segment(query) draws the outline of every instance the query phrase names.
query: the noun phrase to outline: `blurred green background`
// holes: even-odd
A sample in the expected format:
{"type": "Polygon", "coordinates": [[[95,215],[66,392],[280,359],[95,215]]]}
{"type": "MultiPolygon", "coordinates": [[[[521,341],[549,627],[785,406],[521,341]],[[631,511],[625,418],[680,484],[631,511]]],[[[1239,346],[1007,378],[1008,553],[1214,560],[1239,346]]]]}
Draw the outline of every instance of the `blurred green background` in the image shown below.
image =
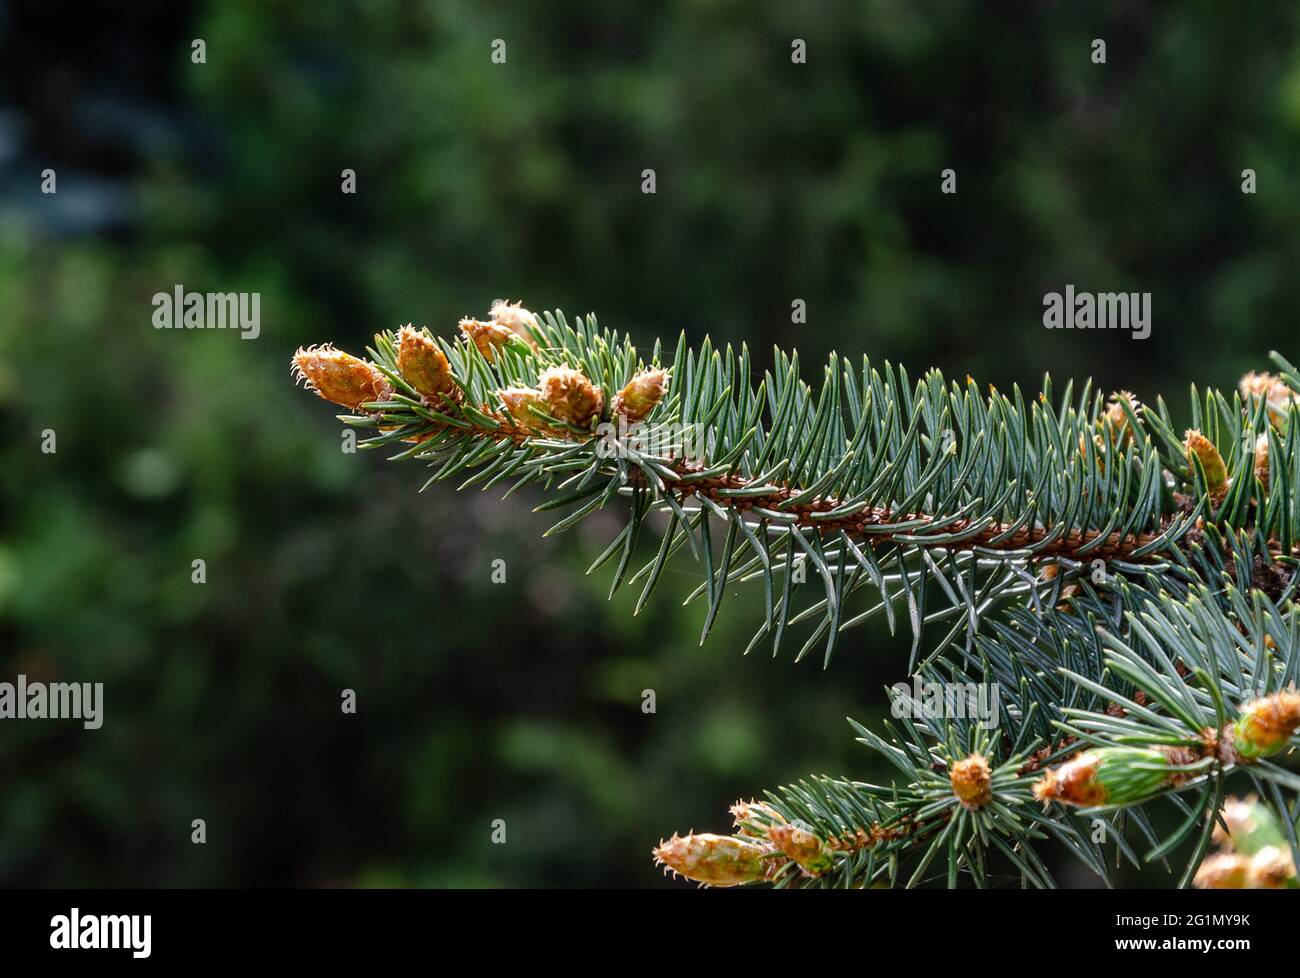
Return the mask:
{"type": "Polygon", "coordinates": [[[630,616],[631,594],[606,604],[609,571],[583,575],[622,517],[602,514],[572,535],[544,540],[536,496],[460,495],[376,454],[344,455],[332,411],[290,383],[288,357],[298,344],[329,340],[358,353],[374,331],[412,321],[446,332],[499,297],[600,317],[650,345],[656,336],[747,340],[762,365],[773,342],[818,359],[831,349],[1037,389],[1043,370],[1183,402],[1188,382],[1229,385],[1276,347],[1295,357],[1300,215],[1300,8],[1292,3],[797,2],[527,3],[134,0],[81,5],[19,0],[0,8],[0,677],[105,682],[104,728],[38,721],[0,726],[0,885],[662,885],[648,848],[673,829],[726,830],[729,802],[812,772],[886,777],[843,720],[879,718],[886,684],[905,679],[907,641],[872,629],[853,636],[831,666],[740,653],[761,615],[758,589],[737,591],[703,649],[700,606],[680,607],[694,572],[680,564],[643,616],[630,616]],[[1042,295],[1065,285],[1153,293],[1152,338],[1043,330],[1042,295]],[[262,336],[152,329],[152,295],[175,287],[261,293],[262,336]],[[340,713],[341,689],[357,690],[358,714],[340,713]],[[958,194],[938,193],[945,167],[957,170],[958,194]],[[190,844],[193,818],[207,820],[207,845],[190,844]],[[1107,40],[1107,64],[1091,63],[1091,39],[1107,40]],[[357,194],[340,193],[342,169],[357,171],[357,194]],[[490,583],[492,559],[507,561],[507,584],[490,583]],[[1258,194],[1240,192],[1245,167],[1258,173],[1258,194]],[[190,583],[193,559],[207,561],[207,584],[190,583]],[[807,42],[807,65],[790,62],[792,40],[807,42]],[[41,194],[43,169],[56,170],[58,193],[41,194]],[[641,193],[642,169],[656,170],[657,194],[641,193]],[[507,844],[491,844],[492,820],[506,820],[507,844]],[[206,64],[191,63],[192,39],[206,41],[206,64]],[[657,692],[657,714],[640,712],[645,688],[657,692]],[[40,452],[44,430],[56,431],[57,454],[40,452]],[[806,301],[807,323],[791,323],[793,300],[806,301]],[[493,39],[506,41],[506,64],[490,60],[493,39]]]}

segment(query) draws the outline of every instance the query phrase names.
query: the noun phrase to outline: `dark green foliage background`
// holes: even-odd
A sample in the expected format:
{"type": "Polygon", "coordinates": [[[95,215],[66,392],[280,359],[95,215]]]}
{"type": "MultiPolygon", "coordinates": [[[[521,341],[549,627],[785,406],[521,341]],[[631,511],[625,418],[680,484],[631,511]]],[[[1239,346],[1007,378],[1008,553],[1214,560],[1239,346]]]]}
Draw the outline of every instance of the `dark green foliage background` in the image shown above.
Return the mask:
{"type": "Polygon", "coordinates": [[[738,654],[761,615],[759,589],[733,594],[705,648],[696,646],[703,609],[680,606],[688,574],[632,619],[629,594],[606,604],[607,575],[582,576],[622,516],[596,517],[573,535],[544,541],[535,497],[460,496],[376,455],[344,455],[330,410],[289,384],[287,361],[296,345],[329,339],[358,352],[373,332],[412,320],[444,332],[500,296],[599,316],[645,342],[687,334],[798,348],[810,362],[835,349],[1037,390],[1043,370],[1182,400],[1188,381],[1230,385],[1275,347],[1296,358],[1300,119],[1300,9],[1290,3],[675,2],[666,4],[381,2],[27,3],[0,10],[0,676],[105,682],[104,729],[50,722],[0,725],[0,885],[656,885],[648,846],[674,829],[725,829],[734,798],[811,772],[884,777],[843,720],[879,717],[885,684],[905,680],[906,640],[864,630],[843,645],[832,668],[738,654]],[[1041,296],[1070,282],[1082,289],[1153,292],[1153,337],[1044,331],[1041,296]],[[151,296],[180,283],[190,290],[261,292],[262,336],[153,330],[151,296]],[[958,170],[958,195],[938,194],[942,168],[958,170]],[[339,713],[341,688],[358,691],[358,716],[339,713]],[[1108,65],[1089,62],[1091,38],[1108,40],[1108,65]],[[207,819],[208,845],[189,843],[191,819],[207,819]],[[43,168],[57,169],[59,193],[39,194],[43,168]],[[357,195],[339,194],[342,168],[357,170],[357,195]],[[794,37],[808,41],[808,65],[789,63],[794,37]],[[1242,168],[1258,171],[1258,195],[1240,193],[1242,168]],[[489,844],[494,818],[507,820],[508,845],[489,844]],[[190,64],[191,38],[206,39],[207,64],[190,64]],[[492,39],[507,40],[508,64],[490,64],[492,39]],[[657,170],[658,194],[640,194],[644,167],[657,170]],[[208,584],[189,583],[194,558],[207,560],[208,584]],[[495,557],[507,560],[508,584],[489,583],[495,557]],[[790,324],[793,299],[807,301],[808,324],[790,324]],[[57,455],[38,450],[45,428],[57,431],[57,455]],[[657,714],[640,713],[644,688],[657,691],[657,714]]]}

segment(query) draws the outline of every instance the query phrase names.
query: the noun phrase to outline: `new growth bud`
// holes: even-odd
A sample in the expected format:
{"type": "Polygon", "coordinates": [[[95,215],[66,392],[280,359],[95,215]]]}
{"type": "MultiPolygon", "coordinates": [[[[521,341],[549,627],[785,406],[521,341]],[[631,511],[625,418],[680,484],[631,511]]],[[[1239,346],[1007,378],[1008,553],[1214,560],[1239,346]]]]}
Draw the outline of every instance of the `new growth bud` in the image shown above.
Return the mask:
{"type": "Polygon", "coordinates": [[[545,403],[545,411],[553,417],[579,428],[587,428],[598,419],[604,404],[604,395],[581,371],[565,366],[554,366],[543,371],[539,377],[538,384],[545,403]]]}
{"type": "Polygon", "coordinates": [[[1193,880],[1193,885],[1198,888],[1209,889],[1245,889],[1250,887],[1250,858],[1234,852],[1221,852],[1212,854],[1204,859],[1197,871],[1193,880]]]}
{"type": "Polygon", "coordinates": [[[1047,770],[1033,786],[1034,798],[1045,803],[1055,801],[1080,807],[1132,804],[1152,796],[1178,777],[1178,772],[1170,767],[1183,759],[1173,756],[1176,751],[1130,747],[1106,747],[1087,750],[1060,767],[1047,770]]]}
{"type": "Polygon", "coordinates": [[[1228,479],[1225,463],[1216,446],[1200,432],[1190,428],[1185,435],[1185,450],[1189,465],[1193,470],[1195,466],[1193,459],[1199,460],[1211,498],[1216,503],[1222,500],[1228,489],[1228,479]]]}
{"type": "Polygon", "coordinates": [[[671,839],[662,842],[652,850],[656,865],[662,865],[669,871],[705,885],[727,887],[759,881],[766,875],[769,850],[757,844],[738,838],[709,834],[690,835],[683,837],[674,834],[671,839]]]}
{"type": "Polygon", "coordinates": [[[1288,850],[1280,846],[1272,846],[1260,850],[1250,859],[1249,872],[1250,887],[1254,889],[1271,889],[1294,888],[1297,882],[1295,868],[1288,850]]]}
{"type": "Polygon", "coordinates": [[[1133,431],[1130,425],[1128,412],[1124,409],[1126,405],[1135,417],[1139,417],[1142,409],[1141,403],[1130,391],[1120,391],[1112,394],[1103,418],[1110,426],[1114,434],[1113,436],[1120,447],[1124,447],[1133,441],[1133,431]]]}
{"type": "Polygon", "coordinates": [[[770,826],[782,824],[786,821],[767,803],[752,800],[748,802],[739,801],[729,809],[739,836],[758,839],[767,839],[770,826]]]}
{"type": "Polygon", "coordinates": [[[460,320],[459,326],[464,336],[474,344],[482,355],[489,363],[494,362],[497,350],[515,341],[515,333],[510,329],[495,322],[485,322],[470,318],[460,320]]]}
{"type": "Polygon", "coordinates": [[[1233,797],[1227,799],[1213,830],[1213,841],[1220,846],[1248,854],[1253,854],[1263,848],[1286,845],[1286,839],[1280,824],[1268,807],[1260,802],[1257,796],[1252,795],[1244,799],[1233,797]]]}
{"type": "Polygon", "coordinates": [[[391,395],[391,386],[382,372],[368,362],[336,349],[329,344],[297,349],[292,360],[295,379],[303,382],[306,388],[333,403],[355,410],[365,403],[385,400],[391,395]]]}
{"type": "Polygon", "coordinates": [[[830,869],[833,863],[832,852],[815,834],[797,826],[788,824],[772,825],[767,830],[768,839],[798,865],[808,876],[818,876],[830,869]]]}
{"type": "Polygon", "coordinates": [[[1278,753],[1288,745],[1291,737],[1300,726],[1300,693],[1290,689],[1257,699],[1242,708],[1238,719],[1231,727],[1233,749],[1239,758],[1251,760],[1278,753]]]}
{"type": "Polygon", "coordinates": [[[1259,436],[1256,442],[1254,454],[1254,473],[1265,491],[1268,491],[1270,482],[1269,439],[1267,433],[1259,436]]]}
{"type": "Polygon", "coordinates": [[[548,408],[540,392],[532,388],[512,387],[495,392],[517,425],[526,429],[541,433],[551,431],[549,427],[528,408],[534,407],[545,412],[548,408]]]}
{"type": "Polygon", "coordinates": [[[659,403],[665,395],[667,387],[667,372],[657,367],[639,372],[630,380],[616,396],[613,403],[613,410],[616,415],[621,415],[631,422],[637,422],[646,417],[659,403]]]}
{"type": "Polygon", "coordinates": [[[431,336],[426,331],[418,331],[408,324],[398,332],[398,368],[402,376],[427,402],[436,407],[448,398],[454,401],[461,400],[461,390],[454,380],[448,359],[431,336]]]}
{"type": "Polygon", "coordinates": [[[510,303],[504,300],[497,300],[493,304],[489,314],[492,322],[509,330],[529,344],[534,349],[538,348],[534,332],[538,325],[536,318],[530,311],[522,307],[522,302],[510,303]]]}
{"type": "Polygon", "coordinates": [[[973,753],[968,757],[953,764],[950,771],[950,779],[954,793],[964,807],[970,810],[975,810],[988,804],[993,799],[992,786],[992,774],[986,758],[977,753],[973,753]]]}
{"type": "Polygon", "coordinates": [[[1300,402],[1300,394],[1290,388],[1282,378],[1266,372],[1250,372],[1241,378],[1238,387],[1248,406],[1253,409],[1260,399],[1266,402],[1270,422],[1278,428],[1282,426],[1292,405],[1300,402]]]}
{"type": "Polygon", "coordinates": [[[1194,878],[1193,886],[1206,889],[1296,889],[1297,883],[1295,869],[1288,851],[1281,847],[1265,847],[1252,856],[1237,852],[1221,852],[1210,855],[1203,861],[1194,878]]]}

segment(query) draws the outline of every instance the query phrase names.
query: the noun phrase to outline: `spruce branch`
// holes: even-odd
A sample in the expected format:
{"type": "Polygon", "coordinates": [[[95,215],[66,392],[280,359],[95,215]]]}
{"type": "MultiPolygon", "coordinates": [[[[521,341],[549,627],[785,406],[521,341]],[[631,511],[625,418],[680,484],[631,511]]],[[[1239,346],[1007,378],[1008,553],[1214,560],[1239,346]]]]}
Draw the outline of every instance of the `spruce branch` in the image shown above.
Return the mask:
{"type": "MultiPolygon", "coordinates": [[[[898,767],[902,779],[884,786],[819,779],[774,793],[769,800],[782,816],[814,834],[832,849],[833,861],[820,872],[799,871],[789,885],[865,886],[877,881],[918,883],[939,850],[938,837],[955,840],[946,858],[950,883],[966,872],[980,885],[990,884],[989,855],[999,855],[1020,871],[1024,885],[1049,886],[1053,884],[1034,848],[1033,839],[1051,837],[1105,880],[1110,879],[1106,854],[1094,841],[1096,819],[1101,818],[1119,855],[1134,865],[1166,861],[1181,843],[1193,848],[1181,880],[1187,884],[1205,854],[1230,774],[1247,777],[1285,827],[1287,865],[1297,865],[1295,792],[1300,789],[1300,776],[1278,762],[1294,749],[1300,724],[1300,611],[1281,608],[1262,592],[1215,591],[1199,585],[1181,599],[1124,594],[1141,610],[1121,612],[1125,636],[1098,628],[1095,617],[1070,614],[1034,619],[1034,635],[1051,639],[1038,657],[1010,656],[1001,668],[985,665],[983,675],[1022,693],[1008,702],[995,740],[970,721],[915,719],[922,711],[906,708],[882,737],[855,723],[860,740],[898,767]],[[1055,657],[1085,667],[1055,666],[1058,682],[1046,699],[1032,693],[1029,675],[1055,657]],[[1157,801],[1174,806],[1179,828],[1161,837],[1150,808],[1157,801]],[[958,774],[975,757],[991,779],[975,792],[958,774]],[[1142,855],[1125,838],[1124,824],[1133,824],[1150,848],[1142,855]],[[990,804],[983,816],[967,817],[972,797],[990,804]],[[856,848],[833,845],[846,837],[860,840],[856,848]],[[1045,808],[1016,808],[1031,798],[1045,808]]],[[[970,678],[951,662],[921,669],[925,679],[959,685],[970,678]]],[[[673,868],[670,850],[655,855],[673,868]]]]}
{"type": "MultiPolygon", "coordinates": [[[[812,623],[801,656],[822,640],[828,660],[841,632],[882,612],[892,626],[905,614],[918,647],[926,625],[951,623],[941,647],[974,632],[981,616],[1003,598],[1040,598],[1055,588],[1030,569],[1055,564],[1070,572],[1101,563],[1117,574],[1165,562],[1182,563],[1181,546],[1210,519],[1224,528],[1255,527],[1277,554],[1289,555],[1300,528],[1293,487],[1300,478],[1297,424],[1274,428],[1278,399],[1216,392],[1193,398],[1194,432],[1179,440],[1165,407],[1143,408],[1129,395],[1072,394],[1072,384],[1054,407],[1049,379],[1037,400],[947,382],[934,370],[912,386],[902,368],[855,368],[832,354],[817,391],[800,378],[798,358],[776,351],[773,365],[756,383],[748,350],[688,349],[682,338],[669,368],[657,343],[647,365],[626,336],[599,329],[591,316],[570,328],[561,314],[536,317],[516,306],[497,306],[491,321],[463,320],[462,337],[452,342],[412,330],[378,335],[368,363],[327,348],[299,350],[294,369],[318,393],[357,412],[342,419],[378,431],[365,447],[400,446],[399,458],[416,458],[434,466],[433,482],[477,469],[464,484],[536,483],[557,493],[542,509],[572,509],[550,532],[562,531],[622,495],[632,501],[629,523],[592,568],[618,558],[611,593],[625,583],[644,582],[639,608],[650,598],[667,559],[687,548],[704,568],[704,581],[692,597],[707,600],[707,635],[730,581],[762,579],[767,613],[753,644],[768,635],[777,648],[791,623],[812,623]],[[659,557],[629,575],[634,546],[651,513],[666,516],[659,557]],[[875,591],[881,600],[857,615],[846,614],[847,599],[862,588],[875,591]],[[797,594],[814,579],[824,595],[796,611],[797,594]],[[1257,475],[1260,438],[1268,444],[1262,477],[1257,475]],[[715,523],[727,532],[721,549],[711,539],[715,523]]],[[[1294,391],[1284,421],[1297,411],[1294,391]]]]}
{"type": "Polygon", "coordinates": [[[1300,716],[1296,693],[1296,543],[1300,526],[1300,373],[1276,353],[1277,374],[1249,374],[1235,391],[1192,391],[1189,429],[1180,437],[1167,405],[1067,384],[1058,396],[1049,377],[1036,398],[946,380],[935,370],[914,382],[902,367],[854,364],[832,353],[815,387],[802,379],[798,355],[775,350],[769,368],[758,369],[746,348],[689,347],[682,336],[670,361],[659,343],[643,356],[628,336],[555,313],[535,316],[518,304],[499,303],[486,321],[464,318],[456,338],[407,327],[378,335],[365,361],[325,346],[297,351],[294,373],[319,395],[348,409],[343,422],[374,431],[362,444],[428,465],[432,481],[463,477],[462,487],[537,486],[549,494],[538,510],[568,510],[547,534],[564,531],[617,500],[627,502],[629,520],[589,570],[613,564],[611,596],[623,585],[640,585],[637,613],[649,602],[669,561],[687,550],[702,572],[687,601],[704,601],[703,642],[732,583],[759,582],[765,609],[749,648],[766,639],[776,651],[801,627],[800,659],[820,644],[828,664],[842,632],[878,616],[913,633],[910,669],[939,683],[994,684],[1009,692],[1004,721],[995,735],[967,721],[903,719],[882,738],[857,725],[860,739],[900,768],[901,781],[883,786],[823,777],[780,789],[737,814],[736,835],[673,836],[654,850],[664,867],[706,884],[851,885],[921,881],[941,854],[950,886],[962,875],[988,886],[996,865],[1014,867],[1023,885],[1053,885],[1034,840],[1054,839],[1106,880],[1108,860],[1080,819],[1114,817],[1112,839],[1122,858],[1141,863],[1123,828],[1133,825],[1152,844],[1144,859],[1164,861],[1180,843],[1197,836],[1185,883],[1205,855],[1227,775],[1244,772],[1280,817],[1294,861],[1297,776],[1274,761],[1289,750],[1300,716]],[[1145,808],[1157,801],[1174,805],[1184,819],[1173,837],[1161,838],[1145,808]],[[641,543],[657,535],[653,558],[633,570],[641,543]]]}

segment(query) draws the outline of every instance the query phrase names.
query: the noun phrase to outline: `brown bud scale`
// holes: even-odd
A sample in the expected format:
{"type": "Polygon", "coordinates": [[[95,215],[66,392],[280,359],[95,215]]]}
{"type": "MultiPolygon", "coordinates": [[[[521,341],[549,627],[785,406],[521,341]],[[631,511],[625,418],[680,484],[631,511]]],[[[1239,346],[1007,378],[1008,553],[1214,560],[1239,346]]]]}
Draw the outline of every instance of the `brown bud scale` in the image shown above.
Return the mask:
{"type": "Polygon", "coordinates": [[[391,386],[382,372],[368,362],[339,350],[328,344],[297,349],[293,358],[293,372],[296,379],[304,383],[307,389],[327,400],[356,411],[364,403],[386,400],[391,394],[391,386]]]}

